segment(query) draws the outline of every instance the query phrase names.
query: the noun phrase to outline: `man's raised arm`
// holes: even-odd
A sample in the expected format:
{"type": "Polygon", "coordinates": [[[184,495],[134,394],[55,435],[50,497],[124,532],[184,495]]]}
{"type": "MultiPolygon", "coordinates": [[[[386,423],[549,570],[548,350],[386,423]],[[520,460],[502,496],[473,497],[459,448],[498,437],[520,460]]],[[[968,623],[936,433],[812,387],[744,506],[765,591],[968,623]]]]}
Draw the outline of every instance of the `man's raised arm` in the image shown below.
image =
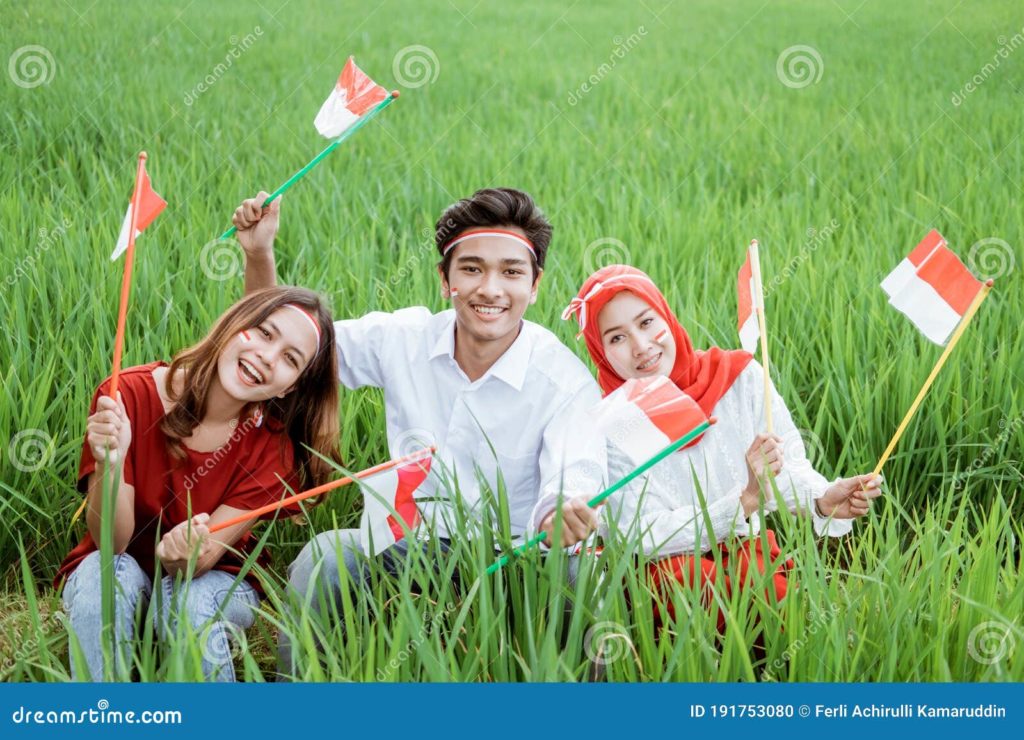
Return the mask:
{"type": "Polygon", "coordinates": [[[261,190],[255,197],[245,200],[235,211],[232,222],[237,229],[237,237],[245,254],[245,295],[276,285],[276,271],[273,247],[279,224],[281,196],[274,200],[269,207],[262,207],[269,194],[261,190]]]}

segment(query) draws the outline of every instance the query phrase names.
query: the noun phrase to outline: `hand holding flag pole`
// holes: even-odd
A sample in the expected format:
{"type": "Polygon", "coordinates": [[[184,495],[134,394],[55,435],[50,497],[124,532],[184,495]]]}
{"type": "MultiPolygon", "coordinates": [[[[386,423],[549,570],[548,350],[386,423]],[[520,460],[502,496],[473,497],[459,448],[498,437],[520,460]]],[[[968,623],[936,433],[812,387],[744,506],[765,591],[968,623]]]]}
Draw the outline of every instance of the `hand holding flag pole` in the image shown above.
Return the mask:
{"type": "MultiPolygon", "coordinates": [[[[145,166],[148,154],[143,150],[139,155],[133,192],[111,260],[115,260],[122,254],[126,253],[120,297],[109,391],[109,397],[117,401],[119,380],[134,259],[136,237],[166,208],[167,204],[152,188],[145,166]]],[[[72,526],[77,521],[83,512],[86,504],[85,498],[73,515],[71,521],[72,526]]],[[[116,451],[107,451],[107,463],[116,463],[116,451]]]]}
{"type": "MultiPolygon", "coordinates": [[[[586,503],[589,508],[596,508],[609,497],[662,460],[702,434],[713,424],[718,420],[714,416],[701,423],[681,438],[673,442],[612,486],[595,496],[586,503]]],[[[485,570],[488,575],[492,574],[500,569],[514,557],[520,556],[529,550],[537,546],[546,539],[547,533],[543,531],[533,537],[523,545],[513,550],[511,554],[502,555],[485,570]]]]}

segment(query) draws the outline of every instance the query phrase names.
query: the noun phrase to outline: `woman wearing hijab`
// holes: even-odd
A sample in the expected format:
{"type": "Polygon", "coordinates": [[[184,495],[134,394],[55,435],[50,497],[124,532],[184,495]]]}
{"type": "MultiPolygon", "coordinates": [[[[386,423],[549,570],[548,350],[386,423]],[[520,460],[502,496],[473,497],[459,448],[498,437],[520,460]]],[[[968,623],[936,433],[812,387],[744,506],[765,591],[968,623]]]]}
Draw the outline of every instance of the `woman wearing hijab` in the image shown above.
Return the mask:
{"type": "MultiPolygon", "coordinates": [[[[761,422],[765,399],[762,369],[748,352],[713,347],[697,351],[659,289],[644,272],[628,266],[612,264],[589,277],[562,316],[575,316],[597,371],[603,395],[609,395],[629,379],[666,376],[717,422],[696,440],[664,460],[620,494],[616,519],[622,527],[638,526],[644,554],[652,560],[648,567],[658,593],[665,594],[677,584],[699,586],[708,604],[711,585],[720,580],[727,596],[734,585],[728,576],[717,577],[713,548],[721,549],[720,561],[741,588],[749,584],[747,571],[752,561],[762,574],[771,569],[776,601],[786,595],[786,572],[794,563],[781,558],[774,531],[763,532],[770,552],[764,553],[755,515],[762,499],[765,511],[773,511],[775,488],[791,512],[811,512],[816,533],[839,537],[851,531],[853,518],[867,514],[872,499],[880,495],[880,477],[869,474],[829,481],[812,468],[805,456],[799,433],[782,398],[771,388],[771,400],[776,434],[762,433],[761,422]],[[787,463],[783,458],[783,439],[788,453],[796,459],[787,463]]],[[[622,479],[636,464],[609,441],[608,462],[610,480],[622,479]]],[[[719,628],[724,627],[724,615],[719,612],[719,628]]],[[[553,511],[543,519],[549,527],[553,511]]]]}

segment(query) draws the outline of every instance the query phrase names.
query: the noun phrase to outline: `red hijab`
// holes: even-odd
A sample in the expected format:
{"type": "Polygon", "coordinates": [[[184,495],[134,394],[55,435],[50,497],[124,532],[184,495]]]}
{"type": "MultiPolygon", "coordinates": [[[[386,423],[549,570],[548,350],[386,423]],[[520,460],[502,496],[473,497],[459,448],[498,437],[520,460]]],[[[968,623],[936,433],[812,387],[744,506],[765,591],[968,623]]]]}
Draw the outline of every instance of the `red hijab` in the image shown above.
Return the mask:
{"type": "Polygon", "coordinates": [[[614,391],[626,381],[613,370],[607,359],[601,339],[597,318],[603,308],[614,296],[623,291],[631,292],[649,304],[668,325],[676,344],[675,363],[669,377],[680,389],[694,399],[707,416],[711,417],[713,408],[752,359],[752,355],[742,350],[725,350],[715,347],[704,350],[694,350],[690,339],[660,291],[646,274],[635,268],[624,265],[610,265],[597,271],[586,280],[577,295],[563,313],[562,318],[567,319],[575,314],[591,357],[598,369],[598,381],[605,396],[614,391]]]}

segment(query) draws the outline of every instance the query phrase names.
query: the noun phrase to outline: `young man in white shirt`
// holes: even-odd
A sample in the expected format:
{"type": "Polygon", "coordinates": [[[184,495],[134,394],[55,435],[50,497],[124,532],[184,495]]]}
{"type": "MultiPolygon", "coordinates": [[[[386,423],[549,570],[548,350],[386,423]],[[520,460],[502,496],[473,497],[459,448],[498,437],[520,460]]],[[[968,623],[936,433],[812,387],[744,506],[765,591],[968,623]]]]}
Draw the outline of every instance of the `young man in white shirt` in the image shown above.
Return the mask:
{"type": "MultiPolygon", "coordinates": [[[[482,516],[483,508],[475,471],[477,466],[495,492],[499,468],[506,488],[511,529],[517,540],[533,529],[544,529],[553,541],[554,514],[534,522],[537,501],[554,493],[564,494],[561,543],[576,543],[594,531],[597,517],[583,502],[605,485],[605,440],[594,435],[582,415],[601,399],[598,389],[585,365],[548,330],[522,318],[528,306],[535,301],[553,229],[528,194],[515,189],[485,189],[448,207],[435,224],[435,240],[441,260],[438,266],[441,293],[453,307],[436,315],[421,306],[389,313],[377,312],[335,323],[340,382],[351,389],[369,386],[383,388],[389,447],[393,458],[410,450],[409,436],[438,447],[434,463],[457,475],[463,502],[471,515],[482,516]]],[[[322,533],[304,548],[289,570],[290,585],[302,597],[319,584],[339,594],[339,553],[355,583],[362,581],[358,529],[322,533]],[[319,582],[312,582],[319,561],[319,582]]],[[[274,239],[278,228],[280,199],[261,209],[267,195],[263,192],[239,206],[233,219],[246,257],[246,292],[275,285],[274,239]]],[[[451,507],[435,503],[422,505],[425,520],[442,542],[468,533],[452,531],[451,507]]],[[[403,539],[383,554],[385,568],[395,571],[411,544],[403,539]]],[[[426,498],[447,495],[432,474],[416,496],[426,498]]]]}

